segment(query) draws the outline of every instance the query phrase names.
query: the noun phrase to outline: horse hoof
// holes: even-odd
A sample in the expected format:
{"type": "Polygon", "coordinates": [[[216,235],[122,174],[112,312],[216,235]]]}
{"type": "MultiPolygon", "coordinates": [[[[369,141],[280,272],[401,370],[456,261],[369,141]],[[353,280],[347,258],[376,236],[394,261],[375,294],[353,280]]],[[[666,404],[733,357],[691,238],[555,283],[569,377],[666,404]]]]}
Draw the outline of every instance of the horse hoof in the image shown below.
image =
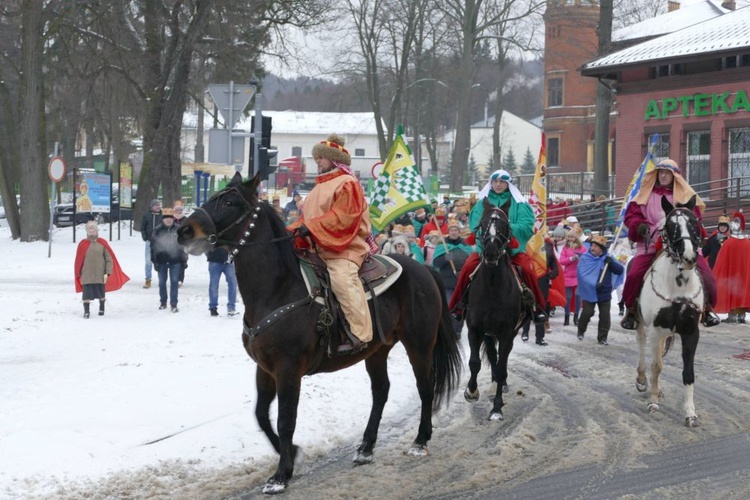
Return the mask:
{"type": "Polygon", "coordinates": [[[647,408],[650,413],[654,413],[658,411],[659,409],[659,405],[656,403],[649,403],[647,406],[647,408]]]}
{"type": "Polygon", "coordinates": [[[273,479],[271,479],[263,486],[262,491],[265,494],[272,495],[279,494],[284,492],[287,486],[285,482],[280,481],[273,479]]]}
{"type": "Polygon", "coordinates": [[[477,401],[479,397],[479,393],[478,388],[473,392],[470,391],[468,387],[467,387],[464,392],[464,396],[467,402],[475,402],[477,401]]]}
{"type": "Polygon", "coordinates": [[[492,412],[487,420],[492,421],[500,421],[504,420],[504,418],[502,412],[492,412]]]}
{"type": "Polygon", "coordinates": [[[638,391],[639,392],[644,392],[647,390],[648,384],[646,383],[639,383],[641,382],[636,381],[636,388],[638,391]]]}
{"type": "Polygon", "coordinates": [[[691,417],[686,417],[685,420],[685,425],[690,428],[692,428],[700,426],[700,422],[697,416],[693,416],[691,417]]]}
{"type": "Polygon", "coordinates": [[[411,456],[420,457],[424,457],[429,455],[428,448],[424,445],[420,445],[414,444],[410,449],[408,453],[411,456]]]}
{"type": "Polygon", "coordinates": [[[372,463],[373,459],[373,453],[366,453],[358,451],[353,458],[353,462],[358,465],[364,465],[372,463]]]}
{"type": "Polygon", "coordinates": [[[509,386],[506,384],[505,383],[502,387],[502,392],[505,394],[509,393],[509,386]]]}

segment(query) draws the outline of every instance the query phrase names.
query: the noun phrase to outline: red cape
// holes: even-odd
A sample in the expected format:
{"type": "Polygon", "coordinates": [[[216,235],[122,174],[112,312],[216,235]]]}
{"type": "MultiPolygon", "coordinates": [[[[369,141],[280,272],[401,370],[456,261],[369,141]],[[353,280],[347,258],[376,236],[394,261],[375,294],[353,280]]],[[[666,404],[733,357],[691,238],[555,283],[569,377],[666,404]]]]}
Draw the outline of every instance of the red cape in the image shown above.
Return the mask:
{"type": "Polygon", "coordinates": [[[727,313],[736,308],[750,308],[750,264],[747,257],[750,253],[750,239],[741,239],[729,237],[723,244],[718,254],[713,270],[717,285],[717,303],[714,311],[721,313],[727,313]]]}
{"type": "MultiPolygon", "coordinates": [[[[108,278],[105,284],[105,292],[110,292],[118,290],[130,279],[122,270],[114,253],[106,240],[97,237],[97,242],[104,246],[111,256],[113,263],[113,269],[112,273],[108,278]]],[[[74,266],[75,289],[77,293],[81,293],[83,289],[80,279],[80,274],[85,256],[86,252],[90,245],[91,241],[87,239],[83,239],[79,244],[77,248],[74,266]]]]}
{"type": "MultiPolygon", "coordinates": [[[[565,292],[564,274],[560,271],[555,279],[551,280],[548,296],[548,301],[551,307],[555,307],[557,306],[564,307],[566,303],[565,292]]],[[[558,260],[558,270],[563,269],[558,260]]],[[[557,256],[553,257],[557,260],[557,256]]]]}

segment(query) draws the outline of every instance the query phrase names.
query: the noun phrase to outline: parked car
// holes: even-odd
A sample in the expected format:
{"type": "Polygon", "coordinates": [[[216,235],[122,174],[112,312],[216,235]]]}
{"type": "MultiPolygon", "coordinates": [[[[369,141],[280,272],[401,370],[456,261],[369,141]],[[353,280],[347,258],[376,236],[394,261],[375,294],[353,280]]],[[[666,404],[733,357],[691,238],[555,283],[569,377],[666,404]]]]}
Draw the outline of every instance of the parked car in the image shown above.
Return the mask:
{"type": "Polygon", "coordinates": [[[75,213],[75,206],[71,203],[64,203],[56,206],[53,219],[53,223],[58,227],[68,227],[74,225],[74,217],[76,225],[85,223],[91,220],[96,220],[98,224],[104,222],[103,214],[94,214],[87,212],[83,212],[75,213]]]}

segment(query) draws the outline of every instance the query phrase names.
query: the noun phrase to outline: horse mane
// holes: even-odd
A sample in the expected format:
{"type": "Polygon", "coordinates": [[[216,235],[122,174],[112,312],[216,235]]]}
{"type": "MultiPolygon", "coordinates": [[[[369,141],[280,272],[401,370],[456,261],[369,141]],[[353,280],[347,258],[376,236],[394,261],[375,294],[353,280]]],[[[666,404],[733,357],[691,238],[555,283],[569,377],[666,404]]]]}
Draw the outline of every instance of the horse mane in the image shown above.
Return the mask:
{"type": "MultiPolygon", "coordinates": [[[[283,221],[272,205],[264,201],[259,204],[261,211],[265,216],[268,221],[274,238],[279,238],[289,236],[290,232],[286,227],[283,221]]],[[[298,271],[299,267],[297,257],[292,244],[292,239],[284,240],[274,243],[283,262],[288,268],[298,271]]]]}

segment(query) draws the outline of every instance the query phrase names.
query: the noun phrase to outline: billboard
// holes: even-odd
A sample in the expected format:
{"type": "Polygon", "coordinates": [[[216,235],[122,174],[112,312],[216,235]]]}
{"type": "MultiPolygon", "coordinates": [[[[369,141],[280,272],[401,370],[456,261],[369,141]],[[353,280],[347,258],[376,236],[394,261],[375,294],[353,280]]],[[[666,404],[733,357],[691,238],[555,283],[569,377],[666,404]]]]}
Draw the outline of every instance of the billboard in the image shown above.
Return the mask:
{"type": "Polygon", "coordinates": [[[109,174],[96,173],[92,172],[79,172],[75,192],[75,211],[78,213],[110,213],[111,201],[111,178],[109,174]]]}

